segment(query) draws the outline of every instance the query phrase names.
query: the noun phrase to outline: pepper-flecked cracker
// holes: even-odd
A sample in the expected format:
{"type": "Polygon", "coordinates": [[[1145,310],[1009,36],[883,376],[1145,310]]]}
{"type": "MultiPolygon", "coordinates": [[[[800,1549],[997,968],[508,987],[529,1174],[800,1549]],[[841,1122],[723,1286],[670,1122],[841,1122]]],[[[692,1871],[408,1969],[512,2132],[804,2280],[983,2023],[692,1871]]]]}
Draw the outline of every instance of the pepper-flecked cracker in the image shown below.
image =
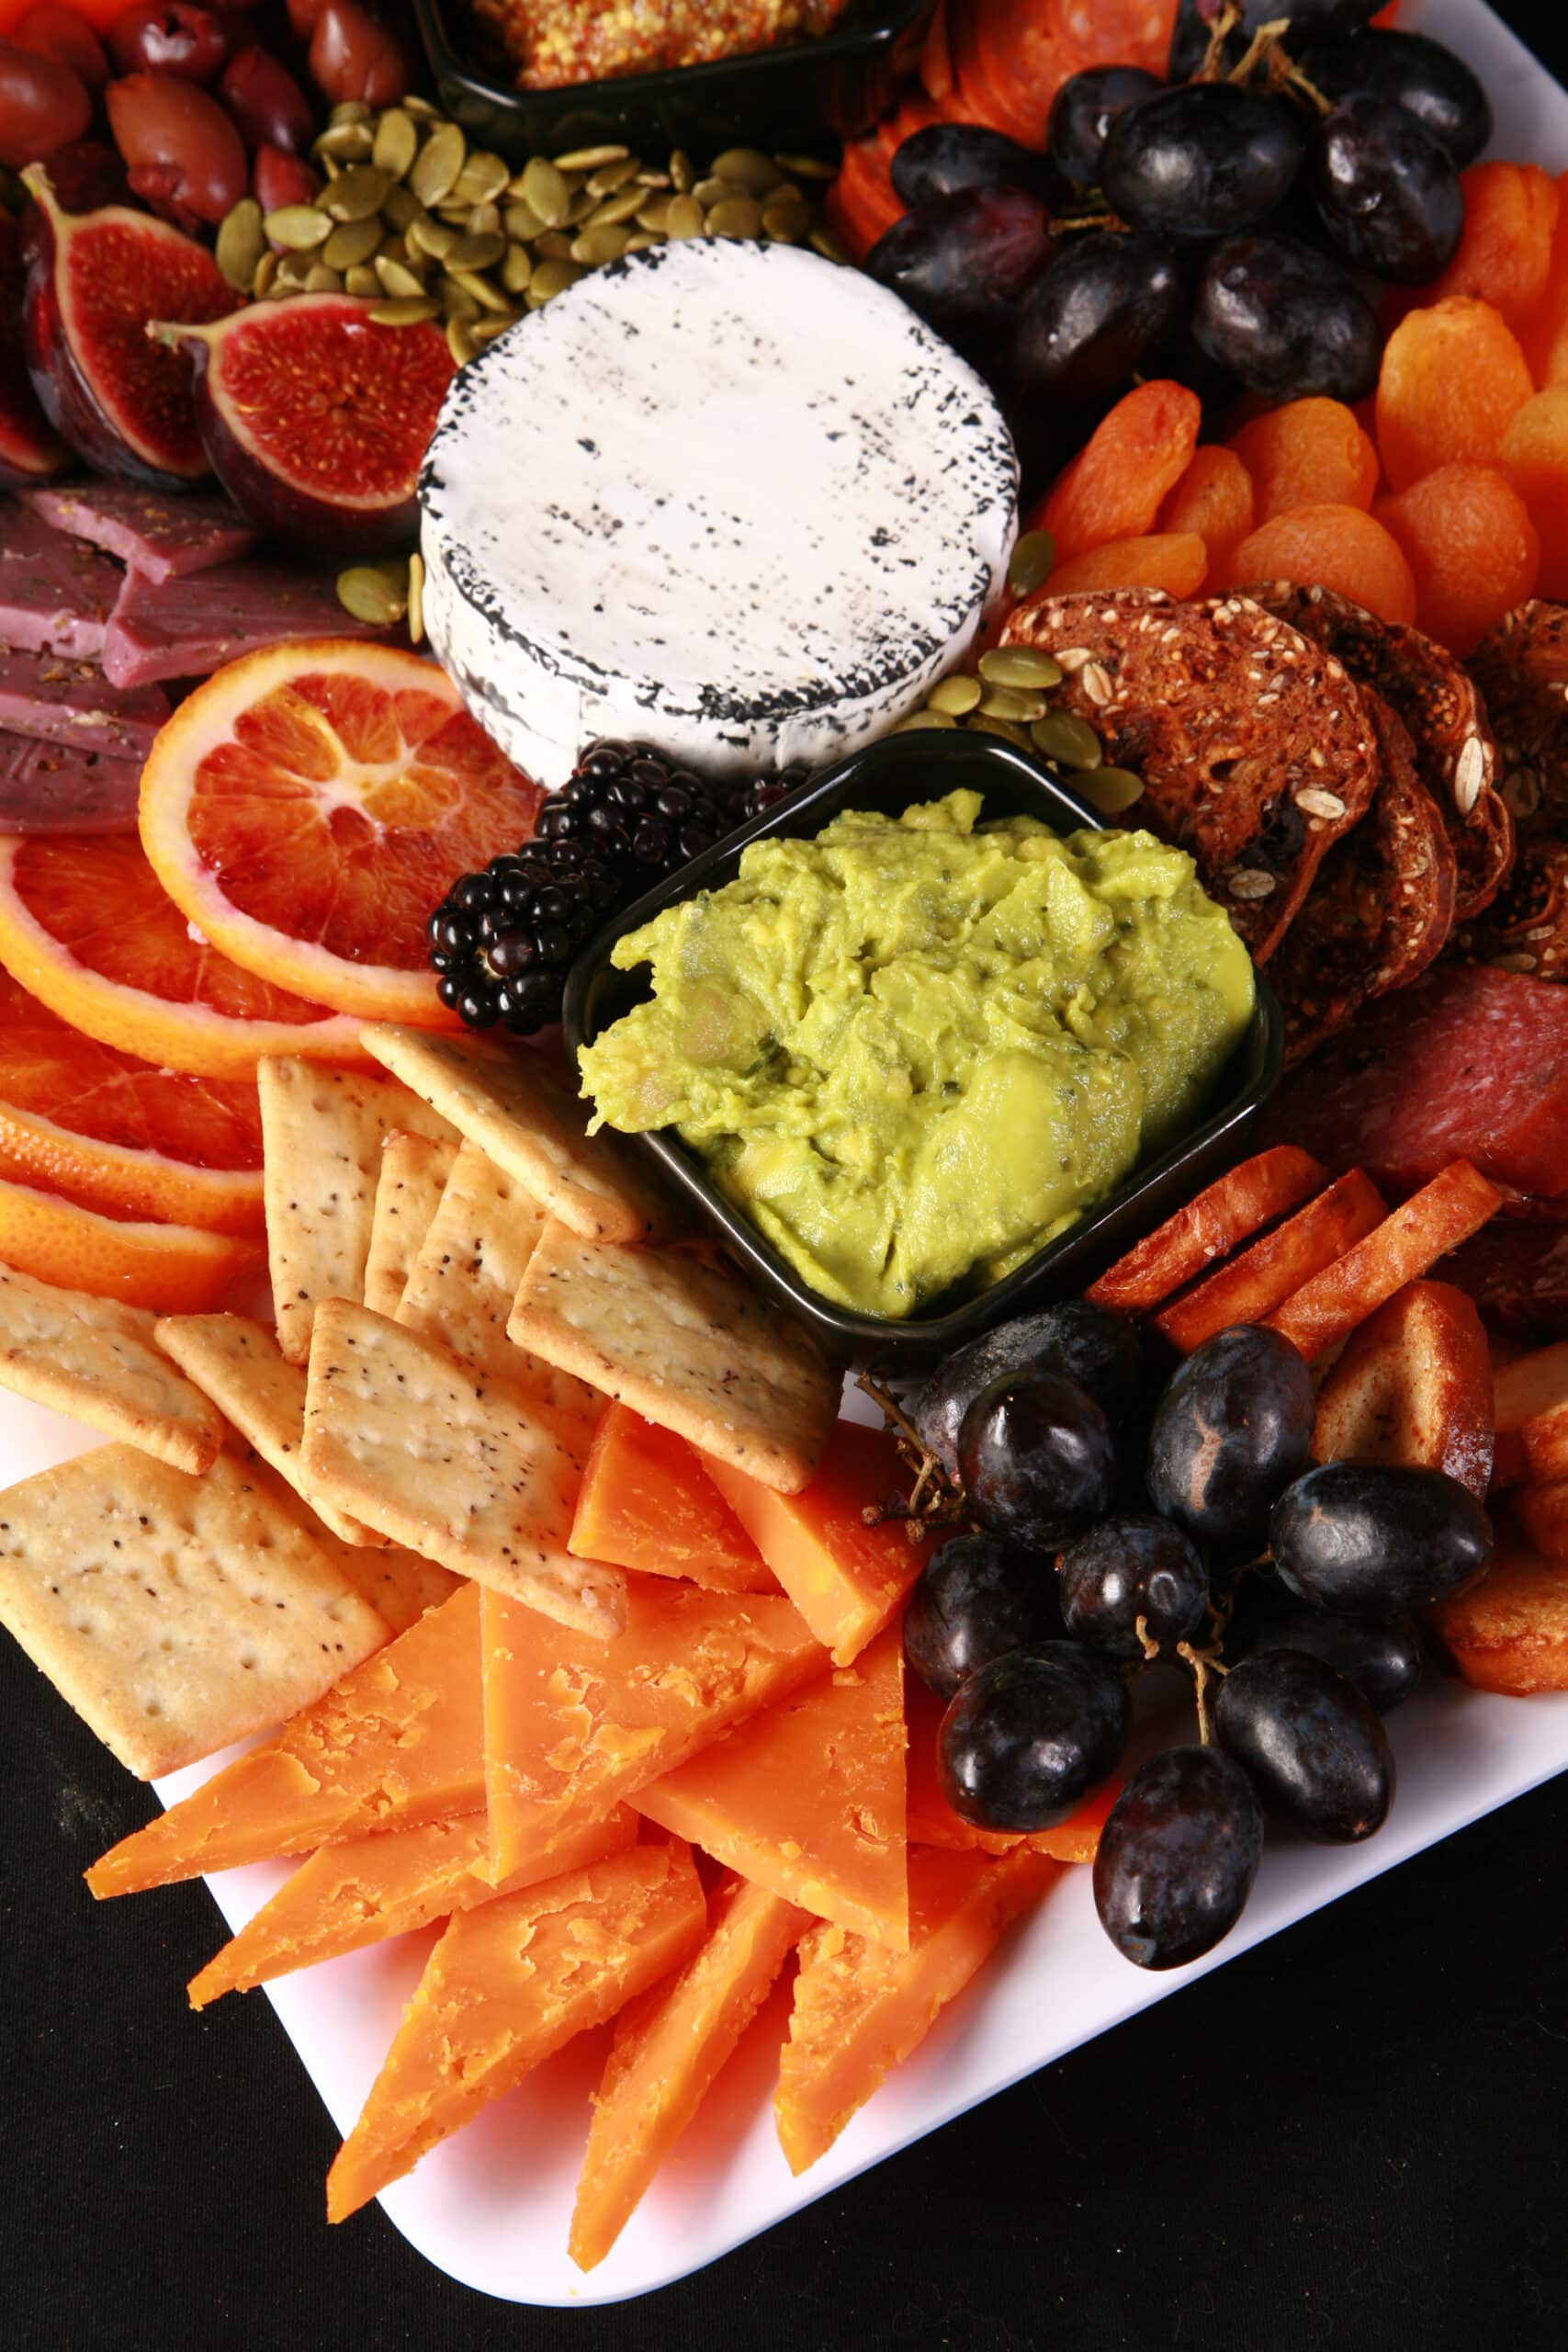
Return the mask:
{"type": "Polygon", "coordinates": [[[652,1180],[642,1172],[617,1138],[586,1134],[589,1108],[573,1096],[541,1054],[528,1048],[507,1050],[482,1039],[453,1036],[389,1024],[370,1024],[361,1033],[364,1047],[527,1191],[541,1209],[588,1238],[628,1243],[673,1232],[673,1213],[652,1180]]]}
{"type": "Polygon", "coordinates": [[[732,1462],[770,1488],[793,1494],[807,1485],[836,1419],[840,1383],[810,1338],[726,1268],[682,1249],[654,1252],[589,1241],[552,1221],[533,1255],[508,1327],[513,1340],[714,1456],[732,1462]]]}
{"type": "Polygon", "coordinates": [[[185,1378],[156,1344],[152,1311],[54,1286],[0,1264],[0,1385],[131,1445],[187,1474],[200,1474],[214,1460],[224,1441],[224,1419],[200,1389],[185,1378]]]}
{"type": "Polygon", "coordinates": [[[363,1289],[365,1305],[379,1314],[395,1317],[408,1280],[449,1178],[457,1148],[456,1140],[439,1142],[410,1130],[398,1130],[385,1138],[378,1178],[363,1289]]]}
{"type": "Polygon", "coordinates": [[[248,1476],[287,1513],[296,1519],[357,1593],[385,1620],[393,1636],[400,1635],[431,1610],[448,1600],[463,1581],[446,1569],[402,1546],[389,1544],[378,1537],[370,1546],[344,1543],[294,1491],[251,1446],[241,1446],[238,1453],[248,1476]]]}
{"type": "Polygon", "coordinates": [[[292,1056],[262,1058],[257,1069],[264,1145],[264,1190],[269,1264],[280,1348],[289,1362],[302,1365],[308,1359],[311,1322],[318,1301],[326,1297],[362,1297],[384,1136],[398,1130],[414,1131],[436,1140],[452,1140],[452,1127],[413,1095],[389,1080],[322,1067],[292,1056]]]}
{"type": "Polygon", "coordinates": [[[276,1723],[312,1702],[389,1639],[389,1627],[302,1530],[229,1453],[195,1479],[129,1446],[113,1444],[33,1476],[0,1496],[0,1622],[130,1771],[145,1780],[172,1771],[276,1723]]]}
{"type": "Polygon", "coordinates": [[[313,1332],[305,1421],[304,1463],[309,1485],[399,1543],[568,1625],[607,1638],[624,1621],[626,1584],[620,1570],[574,1557],[567,1549],[581,1473],[557,1435],[521,1411],[516,1389],[472,1372],[439,1345],[361,1306],[333,1299],[321,1305],[313,1332]]]}

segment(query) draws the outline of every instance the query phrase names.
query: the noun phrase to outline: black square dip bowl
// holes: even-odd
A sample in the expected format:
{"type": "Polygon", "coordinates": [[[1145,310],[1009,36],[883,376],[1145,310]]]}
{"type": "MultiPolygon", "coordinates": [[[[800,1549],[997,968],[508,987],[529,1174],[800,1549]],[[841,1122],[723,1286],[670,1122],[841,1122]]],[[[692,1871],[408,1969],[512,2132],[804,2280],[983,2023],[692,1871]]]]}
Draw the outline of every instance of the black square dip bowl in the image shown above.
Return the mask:
{"type": "MultiPolygon", "coordinates": [[[[626,1139],[660,1169],[762,1287],[840,1351],[935,1361],[1000,1321],[1081,1290],[1095,1275],[1237,1157],[1248,1128],[1280,1076],[1283,1036],[1278,1002],[1260,976],[1250,1025],[1215,1086],[1211,1109],[1193,1129],[1005,1277],[983,1291],[957,1290],[917,1317],[897,1319],[841,1308],[814,1291],[740,1211],[717,1191],[699,1158],[671,1133],[650,1132],[626,1139]]],[[[621,972],[610,961],[615,942],[671,905],[731,882],[748,844],[768,837],[813,838],[842,809],[867,809],[893,816],[964,786],[983,794],[985,818],[1030,814],[1060,834],[1107,822],[1034,758],[998,737],[932,728],[897,732],[825,771],[653,889],[593,939],[572,967],[564,995],[563,1023],[571,1056],[651,993],[647,966],[621,972]]]]}

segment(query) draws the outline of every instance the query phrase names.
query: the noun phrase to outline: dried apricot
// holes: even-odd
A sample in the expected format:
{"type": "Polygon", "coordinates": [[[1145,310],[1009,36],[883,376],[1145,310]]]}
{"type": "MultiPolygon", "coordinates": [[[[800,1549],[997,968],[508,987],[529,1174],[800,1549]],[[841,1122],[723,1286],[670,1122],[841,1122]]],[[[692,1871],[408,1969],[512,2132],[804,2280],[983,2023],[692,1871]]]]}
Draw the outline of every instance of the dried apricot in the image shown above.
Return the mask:
{"type": "Polygon", "coordinates": [[[1241,544],[1232,563],[1232,579],[1237,586],[1252,582],[1283,581],[1301,585],[1323,585],[1340,591],[1389,622],[1409,624],[1415,617],[1416,590],[1410,568],[1396,541],[1384,527],[1359,507],[1328,503],[1296,508],[1262,525],[1241,544]]]}
{"type": "Polygon", "coordinates": [[[1472,165],[1461,175],[1465,200],[1465,223],[1458,249],[1444,274],[1421,292],[1424,304],[1456,296],[1479,296],[1490,303],[1516,331],[1523,331],[1547,288],[1559,210],[1559,189],[1551,177],[1537,165],[1489,161],[1472,165]]]}
{"type": "Polygon", "coordinates": [[[1165,500],[1156,517],[1163,534],[1197,534],[1208,548],[1210,566],[1216,577],[1224,577],[1235,548],[1253,527],[1255,516],[1254,489],[1248,470],[1232,448],[1211,445],[1199,447],[1180,478],[1165,500]]]}
{"type": "Polygon", "coordinates": [[[1525,503],[1506,476],[1495,468],[1460,464],[1438,469],[1399,495],[1380,502],[1373,513],[1400,543],[1416,581],[1417,625],[1458,655],[1466,656],[1501,616],[1531,594],[1540,563],[1540,540],[1525,503]]]}
{"type": "Polygon", "coordinates": [[[1568,379],[1568,175],[1567,172],[1558,178],[1559,210],[1547,285],[1536,311],[1518,330],[1520,342],[1536,383],[1540,387],[1568,379]]]}
{"type": "Polygon", "coordinates": [[[1254,485],[1257,521],[1260,524],[1277,514],[1301,506],[1332,503],[1370,509],[1380,474],[1377,449],[1349,407],[1330,398],[1313,397],[1292,401],[1244,424],[1228,445],[1247,469],[1254,485]]]}
{"type": "Polygon", "coordinates": [[[1140,385],[1119,400],[1022,525],[1025,530],[1043,527],[1052,533],[1060,558],[1066,559],[1105,542],[1146,535],[1154,529],[1161,502],[1185,470],[1196,447],[1201,407],[1196,393],[1173,381],[1157,379],[1140,385]]]}
{"type": "Polygon", "coordinates": [[[1487,463],[1494,458],[1510,419],[1530,396],[1534,386],[1520,345],[1499,312],[1488,301],[1455,298],[1411,312],[1390,335],[1384,353],[1376,397],[1377,442],[1386,480],[1396,493],[1440,466],[1460,462],[1487,463]]]}
{"type": "Polygon", "coordinates": [[[1204,540],[1194,532],[1175,532],[1143,536],[1102,543],[1058,564],[1039,596],[1055,596],[1070,591],[1155,587],[1181,599],[1198,592],[1209,570],[1210,555],[1204,540]]]}
{"type": "Polygon", "coordinates": [[[1526,503],[1540,539],[1540,561],[1537,587],[1542,596],[1558,602],[1568,595],[1568,384],[1555,384],[1537,393],[1516,413],[1500,445],[1498,459],[1526,503]]]}

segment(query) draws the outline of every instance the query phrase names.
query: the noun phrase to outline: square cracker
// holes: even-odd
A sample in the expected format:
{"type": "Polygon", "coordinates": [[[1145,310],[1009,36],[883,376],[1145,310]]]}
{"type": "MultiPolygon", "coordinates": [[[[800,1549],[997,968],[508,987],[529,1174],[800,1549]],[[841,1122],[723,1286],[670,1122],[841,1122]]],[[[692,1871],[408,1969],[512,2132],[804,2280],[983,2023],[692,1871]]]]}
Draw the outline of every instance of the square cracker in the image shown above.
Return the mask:
{"type": "Polygon", "coordinates": [[[199,1474],[218,1456],[225,1434],[222,1415],[201,1391],[184,1377],[155,1343],[155,1317],[151,1310],[53,1286],[0,1264],[0,1385],[83,1422],[114,1440],[128,1442],[184,1473],[199,1474]]]}
{"type": "Polygon", "coordinates": [[[809,1336],[728,1269],[683,1249],[656,1252],[590,1241],[552,1222],[533,1255],[509,1323],[512,1339],[716,1457],[733,1462],[764,1486],[789,1494],[807,1486],[835,1421],[840,1384],[809,1336]]]}
{"type": "Polygon", "coordinates": [[[518,1347],[507,1335],[507,1317],[547,1220],[525,1190],[470,1143],[462,1144],[393,1319],[438,1341],[471,1368],[521,1387],[526,1407],[540,1408],[578,1463],[582,1464],[605,1405],[597,1390],[518,1347]]]}
{"type": "Polygon", "coordinates": [[[363,1288],[364,1304],[379,1314],[395,1317],[411,1272],[437,1208],[457,1153],[457,1140],[438,1141],[407,1129],[388,1135],[382,1148],[363,1288]]]}
{"type": "Polygon", "coordinates": [[[303,1456],[310,1486],[419,1554],[578,1629],[605,1637],[620,1630],[625,1615],[625,1580],[618,1569],[573,1557],[567,1548],[580,1479],[577,1466],[555,1433],[522,1411],[516,1389],[475,1374],[435,1342],[360,1306],[336,1300],[322,1303],[312,1336],[303,1456]]]}
{"type": "Polygon", "coordinates": [[[333,1296],[358,1299],[362,1295],[384,1136],[397,1130],[414,1131],[436,1140],[452,1139],[452,1127],[406,1090],[389,1080],[322,1067],[291,1056],[262,1058],[257,1071],[264,1144],[264,1194],[269,1262],[279,1344],[288,1361],[302,1366],[309,1357],[310,1323],[319,1299],[333,1296]]]}
{"type": "Polygon", "coordinates": [[[276,1500],[280,1510],[297,1520],[327,1557],[337,1566],[350,1586],[383,1618],[393,1636],[399,1635],[430,1610],[449,1599],[461,1582],[447,1570],[409,1550],[377,1540],[375,1549],[344,1543],[253,1449],[235,1441],[248,1476],[276,1500]]]}
{"type": "Polygon", "coordinates": [[[28,1479],[0,1496],[0,1621],[125,1767],[144,1780],[170,1772],[282,1720],[313,1701],[388,1639],[388,1625],[233,1454],[223,1453],[197,1479],[124,1445],[111,1445],[28,1479]]]}
{"type": "Polygon", "coordinates": [[[542,1210],[587,1238],[630,1242],[673,1231],[672,1212],[653,1179],[642,1171],[617,1137],[586,1135],[590,1112],[539,1050],[384,1024],[370,1024],[361,1033],[364,1047],[526,1189],[542,1210]]]}
{"type": "Polygon", "coordinates": [[[239,1315],[218,1313],[163,1317],[155,1325],[158,1345],[221,1410],[231,1424],[345,1545],[378,1546],[384,1541],[375,1531],[309,1491],[300,1459],[307,1385],[305,1371],[285,1361],[273,1336],[264,1326],[239,1315]]]}

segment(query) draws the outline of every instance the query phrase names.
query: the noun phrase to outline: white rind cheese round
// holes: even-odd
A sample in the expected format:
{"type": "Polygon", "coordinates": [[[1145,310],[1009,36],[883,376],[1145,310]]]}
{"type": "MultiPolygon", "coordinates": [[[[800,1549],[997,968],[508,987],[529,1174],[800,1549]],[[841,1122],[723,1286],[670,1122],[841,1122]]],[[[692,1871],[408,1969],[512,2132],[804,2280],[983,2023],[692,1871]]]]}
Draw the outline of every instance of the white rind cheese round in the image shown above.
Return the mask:
{"type": "Polygon", "coordinates": [[[477,718],[516,763],[546,787],[559,787],[595,738],[638,739],[712,774],[822,763],[861,746],[913,707],[967,649],[1002,578],[1016,523],[1017,464],[1003,418],[982,379],[897,299],[860,273],[789,246],[691,241],[654,247],[594,272],[496,340],[453,381],[421,476],[423,613],[431,645],[477,718]]]}

